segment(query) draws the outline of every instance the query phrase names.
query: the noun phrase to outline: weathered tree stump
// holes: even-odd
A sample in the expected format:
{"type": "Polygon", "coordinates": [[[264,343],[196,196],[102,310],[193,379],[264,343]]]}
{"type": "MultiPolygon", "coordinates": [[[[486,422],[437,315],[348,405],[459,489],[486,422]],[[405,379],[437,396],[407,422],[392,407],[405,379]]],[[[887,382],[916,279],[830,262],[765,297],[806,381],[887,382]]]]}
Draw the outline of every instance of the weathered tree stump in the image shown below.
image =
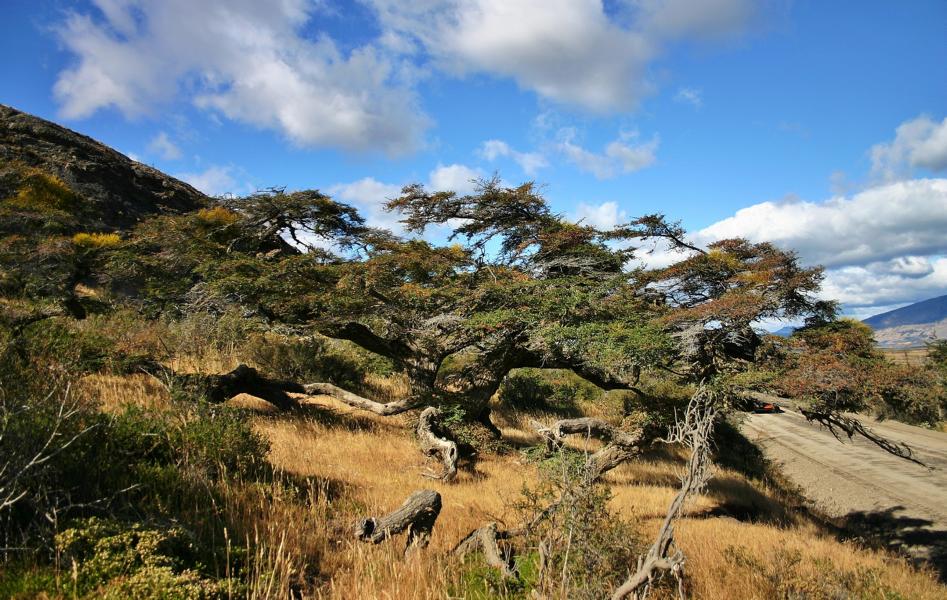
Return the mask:
{"type": "Polygon", "coordinates": [[[439,457],[444,466],[444,471],[441,475],[428,474],[424,476],[445,481],[453,480],[457,472],[457,463],[459,454],[457,443],[447,437],[441,425],[440,419],[442,415],[441,411],[435,407],[428,407],[420,413],[417,430],[417,434],[422,451],[426,456],[439,457]]]}
{"type": "Polygon", "coordinates": [[[433,528],[442,506],[440,494],[433,490],[419,490],[408,497],[402,505],[390,514],[380,517],[368,517],[356,523],[355,534],[360,541],[378,544],[407,529],[406,555],[415,550],[424,548],[428,545],[433,528]]]}

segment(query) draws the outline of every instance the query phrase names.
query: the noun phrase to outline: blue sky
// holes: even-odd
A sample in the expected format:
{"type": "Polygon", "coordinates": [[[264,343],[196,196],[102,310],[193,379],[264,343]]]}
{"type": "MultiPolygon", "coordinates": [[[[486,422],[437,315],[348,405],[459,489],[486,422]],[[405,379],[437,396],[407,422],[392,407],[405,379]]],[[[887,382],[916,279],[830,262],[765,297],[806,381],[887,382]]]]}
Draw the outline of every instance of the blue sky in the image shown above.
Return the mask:
{"type": "Polygon", "coordinates": [[[74,128],[212,193],[246,193],[262,187],[319,188],[359,207],[376,224],[397,227],[396,217],[381,212],[380,204],[408,182],[467,192],[470,178],[498,172],[508,183],[536,180],[558,211],[605,227],[646,212],[662,212],[682,221],[700,243],[738,234],[797,249],[805,262],[829,267],[824,294],[843,301],[846,312],[861,316],[947,292],[947,20],[947,2],[836,2],[721,0],[471,0],[467,1],[193,0],[5,0],[0,25],[0,101],[74,128]]]}

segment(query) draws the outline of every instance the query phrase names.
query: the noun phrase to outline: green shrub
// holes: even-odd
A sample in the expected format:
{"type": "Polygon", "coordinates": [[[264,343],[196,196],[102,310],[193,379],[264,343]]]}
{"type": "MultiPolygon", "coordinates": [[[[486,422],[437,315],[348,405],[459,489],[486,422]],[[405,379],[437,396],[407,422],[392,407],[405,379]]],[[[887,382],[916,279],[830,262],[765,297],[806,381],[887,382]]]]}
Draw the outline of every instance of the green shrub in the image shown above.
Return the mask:
{"type": "Polygon", "coordinates": [[[202,577],[195,537],[178,525],[153,526],[102,519],[93,517],[76,523],[56,536],[56,549],[64,563],[71,566],[73,575],[71,584],[76,595],[92,595],[103,598],[200,599],[222,598],[227,596],[227,582],[202,577]]]}

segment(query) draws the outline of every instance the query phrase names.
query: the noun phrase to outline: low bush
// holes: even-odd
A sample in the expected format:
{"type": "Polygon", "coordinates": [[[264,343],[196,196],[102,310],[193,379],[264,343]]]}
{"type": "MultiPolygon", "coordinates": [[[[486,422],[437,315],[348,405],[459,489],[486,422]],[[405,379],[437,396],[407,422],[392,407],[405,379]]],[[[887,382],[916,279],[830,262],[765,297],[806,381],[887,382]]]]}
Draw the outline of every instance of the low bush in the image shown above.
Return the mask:
{"type": "Polygon", "coordinates": [[[831,560],[804,558],[801,551],[779,549],[765,556],[756,555],[744,547],[730,546],[724,550],[730,576],[739,571],[749,572],[753,591],[760,597],[785,599],[834,600],[841,598],[857,598],[865,600],[901,600],[905,597],[883,583],[880,570],[863,567],[851,570],[838,567],[831,560]]]}
{"type": "Polygon", "coordinates": [[[148,526],[141,523],[130,523],[93,517],[79,521],[56,536],[55,545],[61,562],[71,567],[72,577],[69,585],[73,596],[111,598],[171,599],[208,599],[229,597],[228,592],[233,593],[234,583],[206,577],[203,572],[207,569],[200,563],[195,537],[181,527],[171,524],[148,526]]]}

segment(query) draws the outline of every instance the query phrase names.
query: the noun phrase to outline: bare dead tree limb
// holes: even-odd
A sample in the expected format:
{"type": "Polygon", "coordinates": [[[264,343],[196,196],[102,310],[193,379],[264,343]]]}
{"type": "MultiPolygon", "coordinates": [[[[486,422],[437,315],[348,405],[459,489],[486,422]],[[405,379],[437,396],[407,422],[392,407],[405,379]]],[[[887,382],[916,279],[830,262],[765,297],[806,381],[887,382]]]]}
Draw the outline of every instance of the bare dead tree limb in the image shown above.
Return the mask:
{"type": "Polygon", "coordinates": [[[422,451],[426,456],[439,457],[444,466],[444,471],[439,475],[429,474],[424,476],[449,482],[455,478],[457,471],[457,463],[459,455],[458,447],[456,442],[446,437],[441,426],[442,411],[435,407],[427,407],[420,413],[417,430],[417,434],[422,451]]]}
{"type": "Polygon", "coordinates": [[[359,521],[355,527],[355,535],[359,540],[375,544],[379,544],[393,536],[407,530],[406,555],[417,549],[423,549],[428,545],[433,528],[442,506],[441,495],[433,490],[418,490],[408,497],[398,509],[382,517],[368,517],[359,521]]]}
{"type": "Polygon", "coordinates": [[[711,471],[711,440],[716,414],[713,396],[702,386],[691,399],[683,418],[664,441],[668,443],[682,443],[690,448],[691,454],[680,488],[671,503],[654,542],[646,554],[639,557],[636,570],[612,595],[612,600],[623,600],[629,596],[641,600],[647,596],[653,584],[667,573],[677,579],[679,596],[683,598],[683,573],[685,558],[684,553],[674,546],[674,525],[682,514],[686,502],[691,495],[699,492],[709,479],[711,471]]]}
{"type": "Polygon", "coordinates": [[[566,435],[581,434],[588,438],[595,438],[605,442],[604,446],[588,458],[587,465],[593,482],[609,471],[642,452],[647,438],[644,428],[638,427],[628,430],[617,428],[606,422],[595,418],[577,418],[557,421],[548,427],[534,422],[533,426],[546,443],[547,450],[552,453],[563,446],[566,435]]]}

